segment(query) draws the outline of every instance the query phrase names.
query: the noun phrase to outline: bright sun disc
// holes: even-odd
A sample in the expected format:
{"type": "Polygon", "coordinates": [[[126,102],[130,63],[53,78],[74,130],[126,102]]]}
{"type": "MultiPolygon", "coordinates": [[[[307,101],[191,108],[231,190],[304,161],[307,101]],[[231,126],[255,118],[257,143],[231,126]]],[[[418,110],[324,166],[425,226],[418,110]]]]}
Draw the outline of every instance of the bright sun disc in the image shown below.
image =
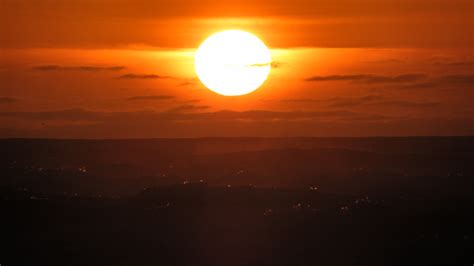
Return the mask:
{"type": "Polygon", "coordinates": [[[201,82],[209,89],[219,94],[227,96],[236,96],[251,93],[263,84],[269,74],[271,66],[271,58],[270,51],[260,39],[254,35],[245,31],[235,30],[228,30],[213,34],[204,41],[198,49],[195,56],[195,70],[201,82]]]}

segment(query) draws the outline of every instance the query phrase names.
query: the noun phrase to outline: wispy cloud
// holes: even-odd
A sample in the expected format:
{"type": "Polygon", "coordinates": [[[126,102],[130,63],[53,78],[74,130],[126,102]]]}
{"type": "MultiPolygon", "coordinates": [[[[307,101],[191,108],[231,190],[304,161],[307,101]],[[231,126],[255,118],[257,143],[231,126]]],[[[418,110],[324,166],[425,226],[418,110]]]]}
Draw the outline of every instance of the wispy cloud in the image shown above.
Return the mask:
{"type": "Polygon", "coordinates": [[[425,108],[436,107],[442,104],[439,102],[416,102],[412,101],[394,100],[389,100],[387,101],[381,101],[373,104],[376,104],[374,105],[389,106],[399,107],[414,108],[425,108]]]}
{"type": "Polygon", "coordinates": [[[306,47],[407,47],[413,48],[448,47],[472,47],[472,20],[472,0],[440,1],[421,0],[411,1],[392,1],[366,0],[363,5],[359,1],[349,0],[339,0],[336,8],[328,1],[310,1],[306,0],[288,1],[276,0],[246,1],[231,1],[240,7],[216,6],[215,1],[194,1],[188,0],[160,1],[142,0],[138,2],[130,0],[113,1],[109,0],[29,1],[2,1],[2,9],[5,19],[16,21],[0,29],[2,38],[1,47],[36,47],[46,44],[51,48],[64,47],[121,48],[140,43],[144,47],[189,48],[191,43],[183,38],[162,38],[176,32],[185,33],[189,40],[198,38],[210,21],[223,27],[238,26],[249,26],[249,18],[259,18],[256,25],[262,33],[279,32],[279,37],[273,39],[272,46],[281,48],[306,47]],[[79,38],[74,36],[78,23],[89,30],[79,38]],[[213,10],[225,17],[234,18],[229,20],[212,18],[208,10],[213,10]],[[128,22],[121,25],[121,30],[109,30],[116,28],[118,14],[128,22]],[[305,24],[295,30],[287,30],[303,21],[305,24]],[[175,18],[179,18],[182,23],[168,24],[175,18]],[[433,34],[433,25],[442,25],[436,28],[438,34],[433,34]],[[17,2],[29,2],[21,6],[17,2]],[[185,31],[190,27],[198,30],[185,31]],[[247,17],[242,17],[243,8],[247,17]]]}
{"type": "Polygon", "coordinates": [[[418,81],[427,78],[427,75],[423,74],[418,74],[414,73],[416,74],[405,74],[394,76],[381,76],[375,75],[366,77],[366,82],[371,83],[406,83],[418,81]]]}
{"type": "Polygon", "coordinates": [[[392,76],[384,75],[363,74],[347,75],[339,75],[317,76],[313,76],[305,79],[305,81],[312,82],[337,81],[354,81],[370,83],[405,83],[418,81],[427,78],[427,75],[418,73],[407,73],[409,74],[404,74],[392,76]]]}
{"type": "Polygon", "coordinates": [[[379,64],[394,64],[403,63],[404,61],[399,59],[395,59],[391,58],[393,59],[383,59],[370,61],[366,61],[366,63],[379,64]]]}
{"type": "Polygon", "coordinates": [[[13,124],[0,126],[0,136],[91,138],[118,138],[218,136],[286,136],[290,133],[295,136],[342,136],[393,135],[429,135],[435,133],[445,135],[462,134],[471,136],[474,131],[472,113],[466,114],[457,114],[441,113],[435,117],[429,118],[423,118],[413,114],[395,114],[347,111],[349,110],[298,111],[251,110],[243,111],[223,110],[219,111],[177,112],[159,112],[151,110],[118,112],[110,112],[81,109],[68,109],[64,110],[31,112],[0,112],[0,119],[15,119],[25,125],[20,127],[13,124]],[[128,130],[133,127],[137,130],[128,130]]]}
{"type": "Polygon", "coordinates": [[[171,109],[167,112],[188,112],[205,110],[210,108],[210,106],[204,105],[185,104],[185,105],[178,106],[171,109]]]}
{"type": "Polygon", "coordinates": [[[175,97],[176,96],[168,95],[146,95],[144,96],[135,96],[127,98],[127,100],[133,101],[150,100],[165,100],[174,99],[175,97]]]}
{"type": "Polygon", "coordinates": [[[409,73],[391,76],[385,75],[359,74],[355,75],[338,75],[316,76],[310,77],[304,80],[310,82],[329,82],[348,81],[366,84],[368,85],[372,84],[375,85],[384,86],[384,88],[395,89],[413,89],[436,88],[452,89],[457,88],[474,88],[474,74],[452,74],[437,76],[429,76],[425,74],[415,73],[409,73]]]}
{"type": "Polygon", "coordinates": [[[184,87],[187,86],[192,86],[197,84],[198,83],[198,79],[196,78],[192,78],[194,79],[187,79],[180,83],[178,86],[184,87]]]}
{"type": "Polygon", "coordinates": [[[330,81],[350,81],[359,80],[363,79],[367,77],[367,75],[361,75],[338,75],[318,76],[313,76],[305,79],[305,81],[311,82],[330,81]]]}
{"type": "Polygon", "coordinates": [[[120,79],[159,79],[170,78],[167,76],[163,76],[155,74],[141,74],[127,73],[129,74],[125,74],[118,77],[120,79]]]}
{"type": "Polygon", "coordinates": [[[273,62],[264,63],[260,63],[248,65],[248,67],[262,67],[271,66],[273,68],[279,68],[283,65],[285,64],[279,61],[271,61],[273,62]]]}
{"type": "Polygon", "coordinates": [[[78,66],[72,66],[52,65],[38,65],[40,66],[35,66],[31,69],[41,71],[84,71],[88,72],[107,71],[119,71],[125,69],[125,67],[123,66],[92,66],[88,65],[78,66]]]}
{"type": "Polygon", "coordinates": [[[19,99],[11,97],[0,97],[0,104],[8,104],[15,103],[21,100],[19,100],[19,99]]]}
{"type": "Polygon", "coordinates": [[[451,89],[458,88],[474,88],[474,74],[453,74],[451,75],[445,75],[437,77],[432,78],[426,81],[421,82],[417,82],[410,84],[401,84],[394,88],[409,89],[414,89],[437,88],[451,89]]]}
{"type": "Polygon", "coordinates": [[[474,85],[474,74],[456,74],[454,75],[449,75],[441,76],[441,77],[436,80],[441,83],[452,84],[467,84],[474,85]]]}
{"type": "Polygon", "coordinates": [[[57,120],[76,121],[95,121],[103,119],[107,116],[107,112],[98,112],[77,108],[75,109],[69,109],[50,111],[28,112],[0,112],[0,116],[5,117],[12,117],[24,119],[37,120],[42,120],[53,121],[57,120]]]}
{"type": "Polygon", "coordinates": [[[454,62],[434,62],[433,65],[437,66],[441,66],[458,67],[470,67],[474,66],[474,61],[456,61],[454,62]]]}
{"type": "Polygon", "coordinates": [[[192,99],[183,101],[185,103],[194,104],[192,103],[197,103],[202,101],[202,99],[192,99]]]}
{"type": "Polygon", "coordinates": [[[282,102],[293,103],[300,103],[317,104],[321,104],[327,107],[336,108],[351,108],[359,106],[370,106],[391,107],[410,108],[414,108],[435,107],[440,105],[440,102],[423,102],[413,101],[394,99],[388,99],[380,95],[367,95],[359,97],[338,97],[326,99],[286,99],[282,102]]]}
{"type": "Polygon", "coordinates": [[[224,110],[212,112],[186,112],[191,111],[201,110],[209,108],[208,106],[199,106],[186,105],[179,106],[166,112],[145,111],[127,112],[108,112],[94,111],[82,109],[69,109],[53,111],[27,112],[0,112],[0,117],[12,117],[22,119],[53,121],[86,121],[102,123],[119,122],[131,122],[139,120],[162,121],[206,121],[210,122],[215,121],[258,121],[305,120],[325,121],[330,120],[348,121],[361,120],[367,121],[372,120],[376,121],[396,118],[392,116],[375,114],[359,113],[345,110],[323,111],[313,111],[309,112],[301,111],[285,111],[258,110],[238,111],[224,110]]]}

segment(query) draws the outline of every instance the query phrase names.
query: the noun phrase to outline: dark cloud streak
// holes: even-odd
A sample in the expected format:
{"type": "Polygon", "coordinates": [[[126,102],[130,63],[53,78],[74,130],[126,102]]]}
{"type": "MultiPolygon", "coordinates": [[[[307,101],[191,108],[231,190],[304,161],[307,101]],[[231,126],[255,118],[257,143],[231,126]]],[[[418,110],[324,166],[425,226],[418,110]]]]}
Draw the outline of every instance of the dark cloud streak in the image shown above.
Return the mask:
{"type": "Polygon", "coordinates": [[[439,77],[433,78],[428,81],[422,82],[417,82],[410,84],[404,84],[394,88],[407,89],[415,89],[438,88],[450,89],[457,88],[474,88],[474,74],[453,74],[449,75],[444,75],[439,77]]]}
{"type": "Polygon", "coordinates": [[[214,121],[278,121],[285,120],[289,121],[296,120],[309,120],[320,121],[335,120],[339,121],[368,120],[380,120],[393,119],[394,117],[379,115],[360,113],[345,110],[323,111],[281,111],[259,110],[237,111],[224,110],[213,112],[182,112],[188,110],[196,111],[209,108],[206,106],[201,106],[183,105],[166,112],[145,111],[125,112],[109,112],[93,111],[82,109],[69,109],[54,111],[30,112],[0,112],[0,117],[11,117],[20,119],[52,121],[72,121],[70,122],[84,121],[104,123],[117,122],[124,122],[130,123],[137,120],[164,121],[172,122],[183,121],[200,121],[205,120],[209,122],[214,121]]]}
{"type": "Polygon", "coordinates": [[[474,61],[459,61],[455,62],[437,62],[433,63],[433,65],[437,66],[441,66],[458,67],[470,67],[474,66],[474,61]]]}
{"type": "Polygon", "coordinates": [[[174,99],[175,97],[176,96],[166,95],[147,95],[145,96],[135,96],[127,98],[127,100],[132,101],[150,100],[165,100],[174,99]]]}
{"type": "Polygon", "coordinates": [[[273,61],[269,63],[260,63],[249,65],[247,66],[250,67],[262,67],[271,66],[273,68],[280,68],[283,64],[284,66],[284,63],[277,61],[273,61]]]}
{"type": "Polygon", "coordinates": [[[408,74],[403,74],[391,76],[385,75],[362,74],[352,75],[338,75],[316,76],[310,77],[305,79],[306,82],[329,82],[350,81],[356,83],[362,83],[368,85],[377,85],[386,86],[387,88],[400,89],[413,89],[436,88],[443,88],[447,89],[458,88],[473,88],[474,84],[474,74],[453,74],[431,77],[425,74],[415,73],[406,73],[408,74]]]}
{"type": "Polygon", "coordinates": [[[417,81],[424,79],[427,77],[425,74],[415,73],[410,73],[404,74],[394,76],[380,75],[367,74],[345,75],[336,75],[320,76],[316,76],[310,77],[305,79],[305,81],[312,82],[337,81],[358,81],[368,83],[405,83],[417,81]]]}
{"type": "Polygon", "coordinates": [[[163,79],[168,78],[170,77],[164,76],[162,76],[154,74],[141,74],[127,73],[129,74],[125,74],[118,77],[120,79],[163,79]]]}
{"type": "Polygon", "coordinates": [[[88,72],[107,71],[120,71],[126,68],[123,66],[72,66],[50,65],[38,65],[40,66],[36,66],[32,67],[33,70],[40,71],[84,71],[88,72]]]}
{"type": "Polygon", "coordinates": [[[385,97],[378,95],[367,95],[360,97],[338,97],[326,99],[286,99],[282,102],[292,103],[296,103],[321,104],[331,108],[349,108],[361,106],[373,106],[388,107],[411,108],[420,108],[435,107],[441,104],[438,102],[418,102],[414,101],[398,100],[386,99],[385,97]]]}
{"type": "Polygon", "coordinates": [[[167,111],[172,113],[175,112],[187,112],[198,111],[208,109],[211,107],[206,105],[200,105],[186,104],[184,105],[178,106],[167,111]]]}
{"type": "Polygon", "coordinates": [[[10,97],[0,97],[0,104],[9,104],[19,102],[20,100],[16,98],[10,97]]]}

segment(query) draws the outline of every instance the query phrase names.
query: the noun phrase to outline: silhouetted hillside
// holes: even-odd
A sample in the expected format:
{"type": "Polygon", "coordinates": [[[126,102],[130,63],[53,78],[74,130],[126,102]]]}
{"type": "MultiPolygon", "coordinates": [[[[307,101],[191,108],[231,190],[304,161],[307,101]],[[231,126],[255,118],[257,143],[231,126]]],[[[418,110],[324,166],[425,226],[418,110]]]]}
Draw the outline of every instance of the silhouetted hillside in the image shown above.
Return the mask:
{"type": "Polygon", "coordinates": [[[250,138],[232,139],[83,140],[2,140],[0,192],[0,234],[6,246],[0,255],[1,265],[177,265],[245,265],[250,266],[273,265],[303,266],[310,265],[472,265],[474,249],[473,138],[407,138],[317,139],[307,138],[273,139],[250,138]]]}
{"type": "Polygon", "coordinates": [[[94,196],[85,197],[74,195],[51,195],[24,189],[14,190],[0,189],[0,205],[3,218],[0,223],[0,231],[3,241],[8,244],[3,251],[1,259],[7,265],[242,265],[254,266],[269,265],[468,265],[474,260],[473,201],[408,199],[395,197],[345,196],[324,193],[309,189],[265,189],[250,187],[210,187],[204,183],[190,183],[183,185],[149,188],[133,196],[114,198],[94,196]]]}
{"type": "Polygon", "coordinates": [[[141,189],[153,186],[164,186],[186,182],[203,181],[211,185],[222,186],[237,186],[252,185],[262,187],[284,187],[305,188],[314,186],[323,191],[342,194],[355,194],[362,193],[399,195],[406,194],[427,197],[463,197],[470,196],[473,184],[474,166],[468,162],[474,161],[474,137],[431,138],[299,138],[277,139],[254,138],[230,139],[166,139],[144,140],[4,140],[0,141],[4,150],[0,166],[4,176],[0,181],[2,185],[29,187],[38,191],[115,195],[132,194],[141,189]]]}

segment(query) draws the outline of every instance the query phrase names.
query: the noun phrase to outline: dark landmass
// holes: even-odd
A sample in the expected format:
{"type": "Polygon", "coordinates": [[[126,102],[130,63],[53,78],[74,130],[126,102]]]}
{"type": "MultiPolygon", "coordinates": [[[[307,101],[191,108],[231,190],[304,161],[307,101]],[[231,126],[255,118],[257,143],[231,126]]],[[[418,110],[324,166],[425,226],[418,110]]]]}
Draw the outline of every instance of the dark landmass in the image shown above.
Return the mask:
{"type": "Polygon", "coordinates": [[[428,138],[290,138],[286,139],[238,138],[127,140],[35,140],[13,139],[2,140],[0,194],[2,242],[7,245],[0,254],[1,265],[297,265],[472,265],[474,261],[474,137],[432,137],[428,138]]]}

